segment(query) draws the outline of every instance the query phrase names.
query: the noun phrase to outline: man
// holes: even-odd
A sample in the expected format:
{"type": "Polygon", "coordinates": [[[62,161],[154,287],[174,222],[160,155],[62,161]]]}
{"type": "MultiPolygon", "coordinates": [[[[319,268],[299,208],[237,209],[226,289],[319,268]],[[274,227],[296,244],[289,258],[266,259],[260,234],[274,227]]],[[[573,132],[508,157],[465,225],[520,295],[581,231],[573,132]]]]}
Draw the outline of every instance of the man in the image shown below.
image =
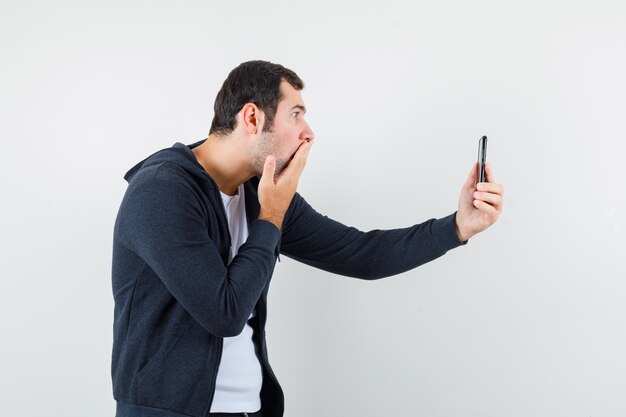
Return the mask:
{"type": "Polygon", "coordinates": [[[398,274],[433,260],[496,222],[502,206],[502,186],[494,183],[491,168],[487,166],[488,183],[481,183],[475,192],[476,165],[472,169],[461,193],[458,211],[441,219],[432,219],[408,228],[364,233],[319,214],[295,191],[315,137],[304,117],[306,110],[300,92],[305,85],[293,71],[269,62],[253,61],[241,64],[229,74],[216,98],[214,117],[208,138],[188,146],[180,143],[157,152],[131,168],[125,176],[129,184],[118,213],[114,231],[112,280],[115,303],[112,363],[113,394],[117,402],[117,416],[194,417],[236,415],[275,417],[284,415],[284,394],[269,364],[265,338],[268,286],[279,253],[326,271],[371,280],[398,274]]]}

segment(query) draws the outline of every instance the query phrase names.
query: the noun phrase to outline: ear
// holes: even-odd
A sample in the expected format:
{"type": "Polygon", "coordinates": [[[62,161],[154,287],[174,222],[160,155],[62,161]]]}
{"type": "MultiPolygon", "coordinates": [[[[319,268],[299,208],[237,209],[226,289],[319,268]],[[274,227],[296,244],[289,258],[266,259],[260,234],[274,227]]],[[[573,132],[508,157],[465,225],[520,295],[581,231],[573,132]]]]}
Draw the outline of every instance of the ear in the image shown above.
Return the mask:
{"type": "Polygon", "coordinates": [[[242,108],[240,112],[242,119],[242,125],[245,131],[249,134],[255,134],[261,131],[263,125],[264,117],[263,113],[255,104],[251,103],[246,103],[242,108]]]}

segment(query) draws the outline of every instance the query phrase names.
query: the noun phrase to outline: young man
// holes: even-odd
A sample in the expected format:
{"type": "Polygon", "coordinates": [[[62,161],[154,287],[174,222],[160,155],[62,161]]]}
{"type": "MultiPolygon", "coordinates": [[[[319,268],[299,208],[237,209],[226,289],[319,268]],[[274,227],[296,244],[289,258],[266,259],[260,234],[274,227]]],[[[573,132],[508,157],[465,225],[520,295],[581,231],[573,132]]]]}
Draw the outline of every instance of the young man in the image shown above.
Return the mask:
{"type": "Polygon", "coordinates": [[[214,117],[208,138],[187,146],[179,143],[157,152],[131,168],[124,177],[129,184],[118,213],[114,230],[112,281],[115,302],[112,365],[113,394],[117,402],[117,417],[158,416],[165,417],[242,415],[272,417],[284,415],[283,392],[269,364],[265,338],[268,288],[278,253],[333,273],[370,280],[396,275],[439,257],[497,221],[501,209],[503,186],[494,183],[491,168],[487,166],[488,183],[481,183],[475,191],[476,169],[475,165],[462,189],[457,213],[402,229],[362,232],[319,214],[295,191],[315,137],[304,117],[306,110],[300,92],[305,85],[293,71],[269,62],[253,61],[241,64],[229,74],[216,98],[214,117]]]}

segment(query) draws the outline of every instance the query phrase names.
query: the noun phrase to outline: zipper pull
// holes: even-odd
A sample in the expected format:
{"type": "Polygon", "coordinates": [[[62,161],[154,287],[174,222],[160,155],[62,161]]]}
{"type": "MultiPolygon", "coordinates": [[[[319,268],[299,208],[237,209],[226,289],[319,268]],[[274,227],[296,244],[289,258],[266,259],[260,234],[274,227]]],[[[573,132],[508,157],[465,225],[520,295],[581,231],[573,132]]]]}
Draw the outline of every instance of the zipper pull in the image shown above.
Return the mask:
{"type": "Polygon", "coordinates": [[[280,262],[280,251],[278,247],[275,250],[275,255],[277,258],[278,262],[280,262]]]}

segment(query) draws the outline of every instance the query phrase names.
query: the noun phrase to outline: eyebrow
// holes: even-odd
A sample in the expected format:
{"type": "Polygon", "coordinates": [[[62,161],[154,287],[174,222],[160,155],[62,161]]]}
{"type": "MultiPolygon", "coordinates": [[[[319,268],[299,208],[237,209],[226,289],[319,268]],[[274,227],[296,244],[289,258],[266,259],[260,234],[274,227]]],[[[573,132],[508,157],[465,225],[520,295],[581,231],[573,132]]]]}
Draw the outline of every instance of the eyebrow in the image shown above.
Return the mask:
{"type": "Polygon", "coordinates": [[[303,113],[306,113],[306,109],[305,106],[301,105],[297,105],[293,106],[290,110],[297,109],[299,109],[303,111],[303,113]]]}

